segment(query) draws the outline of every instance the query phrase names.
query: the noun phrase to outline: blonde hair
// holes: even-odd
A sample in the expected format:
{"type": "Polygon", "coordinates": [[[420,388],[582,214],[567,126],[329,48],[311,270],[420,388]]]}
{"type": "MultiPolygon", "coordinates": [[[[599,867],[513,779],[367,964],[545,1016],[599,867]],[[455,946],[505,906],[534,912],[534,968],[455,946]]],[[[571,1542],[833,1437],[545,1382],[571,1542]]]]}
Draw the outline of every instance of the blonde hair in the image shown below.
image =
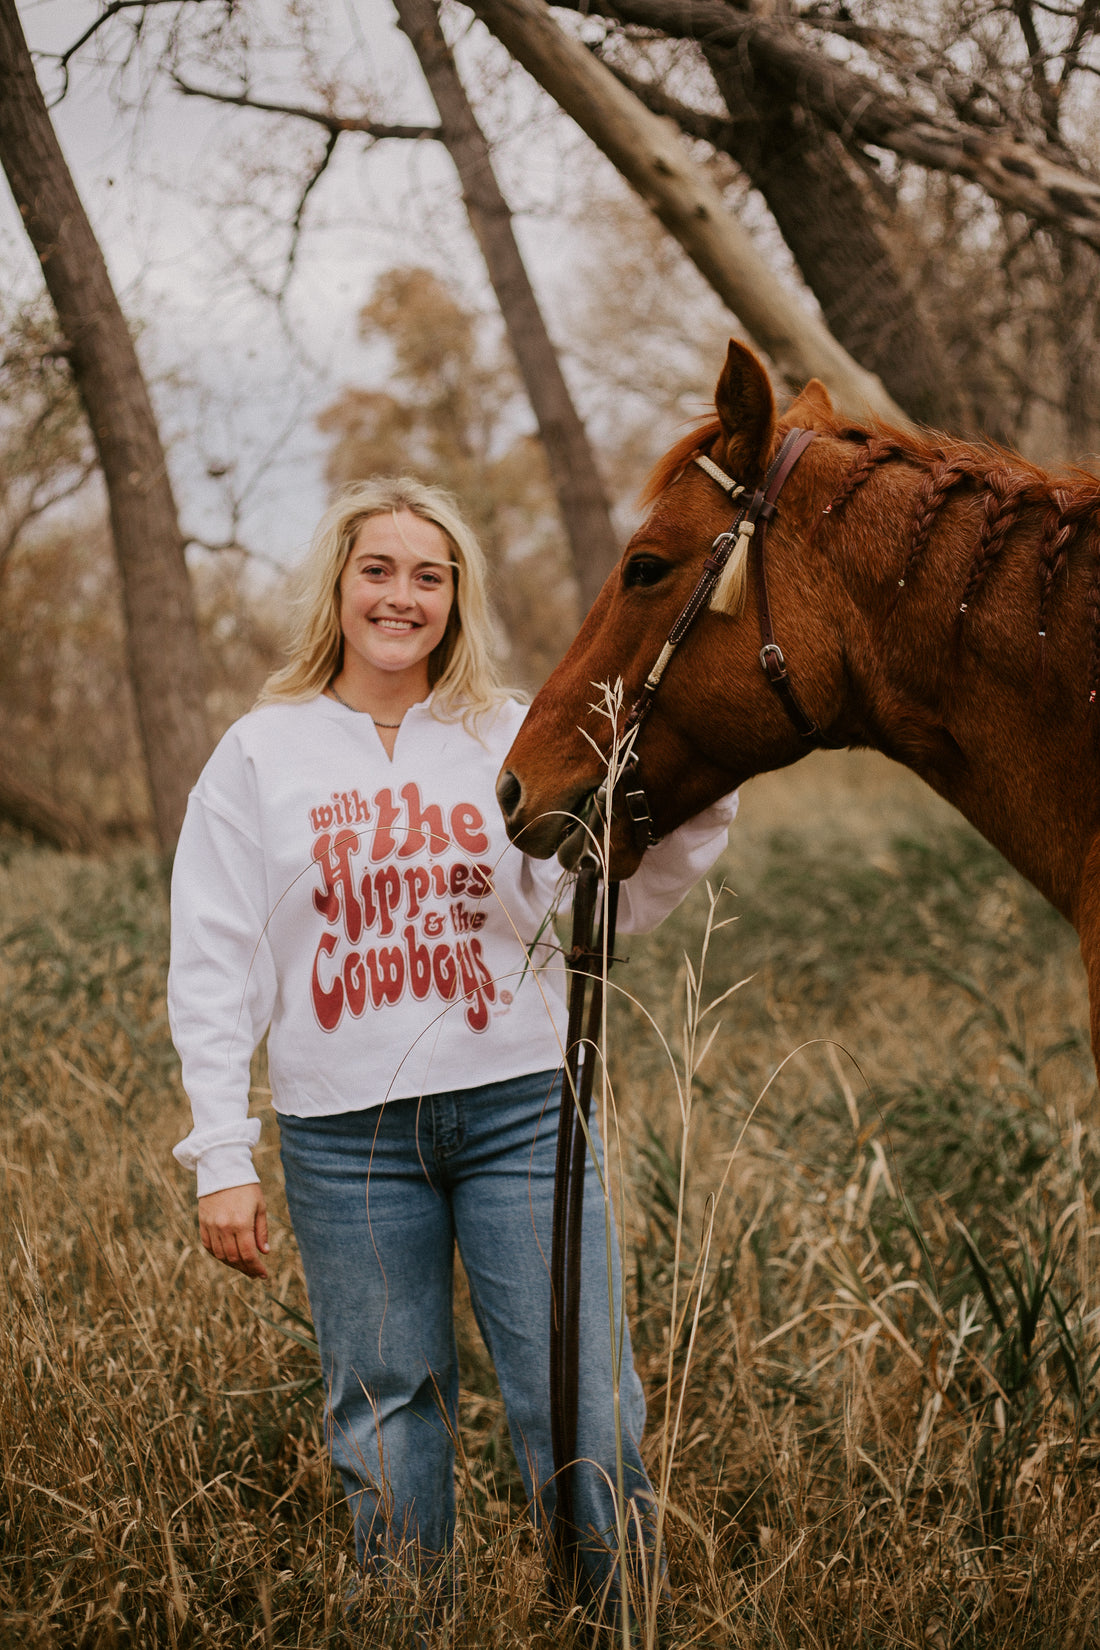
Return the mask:
{"type": "Polygon", "coordinates": [[[429,682],[433,690],[433,711],[444,719],[471,721],[507,696],[498,674],[496,625],[488,602],[486,557],[451,494],[408,477],[379,476],[349,485],[328,508],[316,528],[308,555],[298,571],[289,648],[290,662],[267,678],[255,704],[307,701],[320,695],[342,668],[344,639],[340,621],[340,580],[355,539],[364,522],[375,516],[407,511],[437,527],[445,537],[455,560],[455,595],[444,636],[429,658],[429,682]]]}

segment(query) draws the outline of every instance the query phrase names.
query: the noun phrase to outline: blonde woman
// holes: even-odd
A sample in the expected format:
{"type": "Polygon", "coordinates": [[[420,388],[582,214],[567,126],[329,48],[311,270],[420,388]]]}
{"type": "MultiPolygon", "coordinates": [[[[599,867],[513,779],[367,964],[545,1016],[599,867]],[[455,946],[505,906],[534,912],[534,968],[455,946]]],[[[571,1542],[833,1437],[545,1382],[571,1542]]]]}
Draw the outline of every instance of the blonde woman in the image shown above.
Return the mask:
{"type": "MultiPolygon", "coordinates": [[[[453,1540],[457,1372],[452,1303],[455,1244],[462,1256],[475,1313],[500,1382],[519,1467],[540,1528],[554,1505],[548,1404],[550,1227],[564,1004],[560,967],[531,968],[527,955],[555,893],[556,867],[530,860],[508,842],[494,797],[495,778],[525,713],[496,680],[483,553],[449,495],[407,479],[377,478],[350,489],[324,514],[304,568],[290,663],[269,680],[256,707],[226,733],[192,793],[173,874],[169,1010],[195,1126],[174,1155],[197,1174],[199,1233],[212,1257],[261,1280],[268,1246],[264,1191],[251,1161],[261,1124],[248,1116],[250,1055],[265,1032],[289,1209],[302,1258],[326,1386],[328,1439],[351,1504],[359,1562],[383,1575],[395,1562],[444,1575],[453,1540]]],[[[586,1198],[576,1501],[587,1587],[596,1599],[614,1594],[615,1462],[608,1293],[601,1199],[594,1188],[586,1198]]],[[[622,892],[622,929],[653,927],[725,846],[732,797],[657,846],[622,892]]],[[[620,1376],[627,1488],[645,1529],[652,1495],[639,1450],[645,1405],[627,1346],[620,1376]]]]}

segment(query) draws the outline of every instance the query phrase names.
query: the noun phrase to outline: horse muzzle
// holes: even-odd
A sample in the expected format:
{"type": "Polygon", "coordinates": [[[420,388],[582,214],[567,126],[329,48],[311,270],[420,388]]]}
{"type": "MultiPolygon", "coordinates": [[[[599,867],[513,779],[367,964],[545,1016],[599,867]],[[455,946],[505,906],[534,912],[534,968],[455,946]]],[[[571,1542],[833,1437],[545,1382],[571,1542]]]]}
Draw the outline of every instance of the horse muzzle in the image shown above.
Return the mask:
{"type": "Polygon", "coordinates": [[[499,776],[496,791],[510,839],[517,847],[537,858],[548,858],[556,854],[565,870],[575,870],[586,853],[592,853],[602,864],[608,846],[609,870],[611,877],[630,876],[641,858],[630,822],[616,806],[609,841],[606,832],[607,785],[583,788],[553,800],[559,805],[537,812],[517,775],[506,767],[499,776]]]}
{"type": "MultiPolygon", "coordinates": [[[[505,768],[498,777],[496,792],[509,836],[514,844],[535,858],[548,858],[563,849],[564,845],[584,836],[584,826],[594,793],[591,787],[581,787],[554,799],[556,806],[543,808],[525,792],[522,782],[512,770],[505,768]]],[[[570,863],[570,868],[583,850],[583,844],[578,841],[577,853],[570,863]]]]}

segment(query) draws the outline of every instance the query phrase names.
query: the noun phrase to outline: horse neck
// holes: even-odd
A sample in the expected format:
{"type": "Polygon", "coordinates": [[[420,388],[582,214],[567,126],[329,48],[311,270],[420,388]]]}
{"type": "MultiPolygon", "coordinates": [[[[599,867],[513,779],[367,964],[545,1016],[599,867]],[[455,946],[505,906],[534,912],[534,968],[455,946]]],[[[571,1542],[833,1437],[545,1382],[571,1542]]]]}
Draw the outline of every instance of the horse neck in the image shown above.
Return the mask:
{"type": "Polygon", "coordinates": [[[914,771],[961,812],[1061,909],[1069,914],[1077,859],[1097,812],[1096,768],[1086,703],[1088,623],[1067,601],[1058,612],[1059,649],[1044,678],[1038,631],[1040,612],[1041,519],[1023,485],[1039,474],[1021,466],[1014,491],[1000,479],[1009,473],[976,465],[977,449],[959,449],[955,467],[945,458],[937,473],[908,464],[881,461],[824,516],[822,550],[841,582],[848,616],[843,642],[850,697],[838,734],[882,751],[914,771]],[[1080,706],[1069,732],[1054,728],[1049,707],[1062,699],[1080,706]],[[1070,755],[1053,757],[1060,740],[1070,755]]]}

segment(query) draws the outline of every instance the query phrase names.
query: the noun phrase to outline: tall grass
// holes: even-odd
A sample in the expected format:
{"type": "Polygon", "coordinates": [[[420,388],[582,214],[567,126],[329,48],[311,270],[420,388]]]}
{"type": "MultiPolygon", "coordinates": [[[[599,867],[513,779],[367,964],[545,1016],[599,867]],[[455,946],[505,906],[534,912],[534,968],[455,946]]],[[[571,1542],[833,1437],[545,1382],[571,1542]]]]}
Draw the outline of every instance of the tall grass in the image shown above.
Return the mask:
{"type": "MultiPolygon", "coordinates": [[[[652,1476],[667,1485],[666,1527],[676,1646],[1086,1646],[1100,1642],[1097,1120],[1083,981],[1072,934],[993,854],[900,775],[846,758],[751,786],[712,914],[704,889],[615,971],[608,1030],[616,1120],[609,1153],[625,1191],[624,1247],[635,1355],[649,1395],[652,1476]],[[679,1053],[679,1090],[647,1016],[679,1053]],[[748,975],[748,982],[705,1018],[706,1005],[748,975]]],[[[265,1124],[260,1170],[274,1193],[269,1285],[262,1289],[211,1263],[196,1245],[191,1186],[169,1157],[187,1122],[164,1016],[165,888],[155,862],[136,853],[85,863],[9,843],[0,868],[0,1260],[5,1368],[0,1410],[0,1645],[325,1646],[402,1643],[394,1602],[367,1587],[355,1633],[343,1621],[351,1551],[346,1515],[326,1469],[304,1289],[280,1194],[274,1125],[265,1124]]],[[[489,1363],[463,1302],[459,1560],[467,1606],[458,1644],[549,1646],[583,1641],[548,1599],[489,1363]]],[[[265,1112],[264,1071],[257,1063],[255,1105],[265,1112]]]]}

